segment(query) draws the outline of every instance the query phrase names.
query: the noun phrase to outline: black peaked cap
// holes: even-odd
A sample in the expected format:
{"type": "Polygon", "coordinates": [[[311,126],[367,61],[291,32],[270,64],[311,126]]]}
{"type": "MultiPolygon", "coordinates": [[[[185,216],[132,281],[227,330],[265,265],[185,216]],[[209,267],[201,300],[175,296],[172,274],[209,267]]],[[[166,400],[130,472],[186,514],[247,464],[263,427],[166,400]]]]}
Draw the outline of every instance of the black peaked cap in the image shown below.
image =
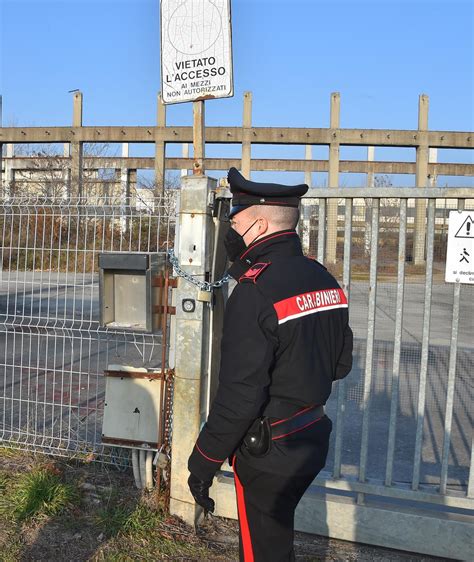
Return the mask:
{"type": "Polygon", "coordinates": [[[254,182],[246,179],[236,168],[232,167],[228,173],[228,181],[230,186],[230,190],[233,196],[232,201],[232,207],[229,216],[230,218],[244,209],[253,205],[272,205],[298,207],[301,197],[309,190],[308,185],[302,184],[292,186],[281,184],[254,182]]]}

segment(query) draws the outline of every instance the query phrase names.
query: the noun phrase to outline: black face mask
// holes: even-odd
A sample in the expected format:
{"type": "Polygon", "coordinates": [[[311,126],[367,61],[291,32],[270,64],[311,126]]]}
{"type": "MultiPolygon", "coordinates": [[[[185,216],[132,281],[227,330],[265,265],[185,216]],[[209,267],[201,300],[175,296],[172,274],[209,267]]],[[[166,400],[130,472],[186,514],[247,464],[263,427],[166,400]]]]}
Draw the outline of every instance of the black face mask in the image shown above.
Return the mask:
{"type": "Polygon", "coordinates": [[[245,231],[243,235],[238,234],[237,231],[232,228],[229,229],[224,239],[224,244],[228,257],[231,262],[235,261],[239,256],[247,247],[244,241],[244,237],[247,232],[253,227],[257,221],[256,219],[249,228],[245,231]]]}

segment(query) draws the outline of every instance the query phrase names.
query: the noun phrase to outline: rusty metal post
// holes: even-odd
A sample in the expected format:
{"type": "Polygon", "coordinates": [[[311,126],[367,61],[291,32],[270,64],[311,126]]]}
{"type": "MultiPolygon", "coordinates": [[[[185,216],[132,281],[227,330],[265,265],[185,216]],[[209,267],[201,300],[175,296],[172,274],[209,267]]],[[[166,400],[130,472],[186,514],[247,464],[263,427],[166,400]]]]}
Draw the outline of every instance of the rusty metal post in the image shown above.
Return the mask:
{"type": "MultiPolygon", "coordinates": [[[[331,138],[329,149],[329,162],[328,187],[333,188],[337,188],[339,184],[339,158],[340,148],[338,136],[338,130],[340,126],[340,94],[334,91],[331,95],[330,120],[331,138]]],[[[337,238],[337,219],[338,203],[337,199],[332,199],[328,201],[327,212],[327,226],[326,263],[333,264],[336,262],[337,238]]]]}
{"type": "Polygon", "coordinates": [[[194,153],[193,174],[199,176],[203,176],[205,172],[204,168],[205,150],[205,108],[204,101],[193,102],[193,145],[194,153]]]}
{"type": "MultiPolygon", "coordinates": [[[[428,121],[429,97],[425,94],[419,95],[418,118],[418,145],[416,149],[416,187],[424,188],[428,186],[428,176],[429,148],[427,139],[428,121]]],[[[426,209],[426,201],[422,199],[417,199],[415,203],[415,225],[413,246],[414,265],[423,265],[425,261],[426,209]]]]}
{"type": "Polygon", "coordinates": [[[245,92],[244,97],[243,114],[242,149],[241,172],[248,179],[250,179],[251,171],[251,130],[252,108],[252,92],[245,92]]]}

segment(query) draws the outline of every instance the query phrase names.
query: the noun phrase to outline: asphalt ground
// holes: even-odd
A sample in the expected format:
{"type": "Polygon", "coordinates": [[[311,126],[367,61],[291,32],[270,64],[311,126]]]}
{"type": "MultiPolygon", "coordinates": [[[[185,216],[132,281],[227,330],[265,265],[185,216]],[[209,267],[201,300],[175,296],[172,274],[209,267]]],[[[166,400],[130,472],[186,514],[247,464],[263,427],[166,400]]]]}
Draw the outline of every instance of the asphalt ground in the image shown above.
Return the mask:
{"type": "MultiPolygon", "coordinates": [[[[99,308],[98,279],[88,274],[59,274],[51,272],[20,272],[17,277],[3,275],[0,296],[0,383],[2,387],[4,436],[14,438],[27,430],[35,439],[44,435],[58,438],[50,441],[54,445],[86,440],[94,440],[100,435],[104,390],[103,370],[111,363],[158,367],[161,359],[161,335],[150,336],[107,333],[98,329],[99,308]]],[[[432,290],[430,337],[422,447],[421,483],[438,483],[441,469],[451,332],[453,286],[437,281],[432,290]]],[[[413,475],[421,360],[425,287],[423,283],[408,280],[405,285],[400,370],[400,383],[393,481],[409,483],[413,475]]],[[[396,313],[396,282],[382,282],[378,286],[372,369],[367,477],[383,480],[385,475],[393,369],[394,334],[396,313]]],[[[448,485],[454,489],[465,488],[468,479],[473,421],[474,323],[474,287],[462,286],[448,478],[448,485]]],[[[369,287],[367,281],[354,281],[351,286],[350,315],[355,337],[354,367],[345,384],[342,468],[343,475],[357,475],[359,465],[363,409],[369,287]]],[[[334,393],[327,405],[328,414],[335,422],[331,451],[327,466],[329,473],[333,466],[336,419],[336,397],[334,393]]]]}

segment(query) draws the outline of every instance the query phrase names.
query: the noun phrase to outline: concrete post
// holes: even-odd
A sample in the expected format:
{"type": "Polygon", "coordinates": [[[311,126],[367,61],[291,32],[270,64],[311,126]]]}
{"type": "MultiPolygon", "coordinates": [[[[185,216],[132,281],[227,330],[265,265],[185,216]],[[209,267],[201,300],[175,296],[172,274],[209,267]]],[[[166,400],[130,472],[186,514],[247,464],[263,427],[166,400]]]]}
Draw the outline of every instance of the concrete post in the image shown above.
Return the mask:
{"type": "MultiPolygon", "coordinates": [[[[365,221],[364,244],[364,250],[366,256],[370,255],[370,247],[372,232],[371,228],[372,216],[372,200],[368,198],[364,200],[365,210],[365,221]]],[[[374,174],[373,167],[369,166],[367,176],[367,188],[374,188],[374,174]]],[[[375,147],[369,146],[367,149],[367,160],[370,164],[370,162],[374,162],[375,156],[375,147]]]]}
{"type": "MultiPolygon", "coordinates": [[[[330,122],[331,134],[332,140],[329,147],[329,162],[328,187],[336,189],[339,185],[339,151],[338,130],[340,126],[340,94],[334,91],[331,95],[330,122]]],[[[326,263],[331,264],[336,263],[337,237],[337,218],[338,202],[335,198],[328,201],[327,210],[327,234],[326,257],[326,263]]]]}
{"type": "Polygon", "coordinates": [[[137,191],[137,170],[135,169],[130,169],[128,170],[129,184],[129,189],[131,193],[136,193],[137,191]]]}
{"type": "Polygon", "coordinates": [[[14,173],[15,175],[13,157],[14,159],[14,144],[10,143],[6,145],[6,158],[4,165],[4,194],[6,198],[14,196],[14,173]]]}
{"type": "MultiPolygon", "coordinates": [[[[189,144],[187,143],[183,143],[182,146],[182,157],[187,159],[188,157],[189,159],[189,144]]],[[[185,168],[181,169],[181,177],[189,175],[188,174],[188,169],[183,169],[185,168]]]]}
{"type": "MultiPolygon", "coordinates": [[[[128,168],[122,168],[120,171],[120,197],[121,219],[120,226],[121,224],[121,233],[128,232],[130,211],[129,213],[130,199],[130,176],[128,168]]],[[[129,157],[129,143],[122,143],[122,157],[127,158],[129,157]]]]}
{"type": "MultiPolygon", "coordinates": [[[[172,458],[170,511],[190,524],[194,524],[200,512],[196,507],[187,485],[188,472],[187,467],[187,459],[191,453],[205,415],[205,391],[207,387],[208,377],[209,320],[210,304],[198,301],[198,288],[180,277],[175,293],[176,313],[175,319],[176,333],[176,340],[174,348],[175,376],[173,418],[172,458]],[[195,311],[185,312],[182,305],[183,299],[192,299],[195,304],[195,311]]],[[[179,218],[180,231],[179,236],[178,257],[180,265],[184,270],[201,280],[205,279],[206,273],[210,271],[213,237],[213,222],[211,209],[208,204],[210,189],[215,187],[215,181],[201,175],[191,175],[182,178],[179,218]]]]}
{"type": "MultiPolygon", "coordinates": [[[[165,186],[165,143],[162,141],[155,140],[155,197],[158,197],[162,194],[164,194],[165,186]]],[[[159,92],[157,102],[157,123],[158,127],[166,127],[166,107],[163,103],[161,94],[159,92]]]]}
{"type": "Polygon", "coordinates": [[[242,149],[241,172],[247,179],[250,179],[251,171],[251,145],[250,134],[252,114],[252,92],[244,92],[243,119],[243,128],[242,135],[243,133],[242,149]]]}
{"type": "MultiPolygon", "coordinates": [[[[71,144],[71,194],[81,198],[83,194],[83,143],[78,141],[73,141],[71,144]]],[[[82,92],[75,92],[73,98],[73,127],[81,127],[83,120],[83,97],[82,92]]]]}
{"type": "MultiPolygon", "coordinates": [[[[419,95],[418,122],[418,145],[416,151],[416,187],[426,188],[428,184],[428,173],[429,147],[427,143],[426,133],[428,129],[428,120],[429,98],[426,94],[419,95]]],[[[425,263],[426,206],[426,201],[418,198],[415,203],[415,226],[413,246],[414,265],[422,265],[425,263]]]]}
{"type": "MultiPolygon", "coordinates": [[[[429,164],[437,164],[438,160],[438,148],[429,148],[429,164]]],[[[429,187],[433,188],[437,187],[437,171],[435,167],[433,173],[429,177],[429,187]]],[[[444,236],[445,230],[445,226],[446,214],[448,211],[446,207],[446,199],[444,203],[443,219],[443,223],[442,236],[444,236]]],[[[453,201],[457,207],[458,200],[453,201]]],[[[436,247],[436,240],[435,242],[435,249],[436,247]]]]}
{"type": "MultiPolygon", "coordinates": [[[[307,199],[303,198],[301,204],[300,228],[300,232],[304,254],[310,254],[310,227],[311,205],[307,199]]],[[[312,145],[305,145],[305,161],[312,161],[312,145]]],[[[312,185],[312,173],[309,171],[305,171],[304,181],[311,189],[312,185]]]]}
{"type": "MultiPolygon", "coordinates": [[[[62,171],[62,176],[64,189],[63,194],[63,198],[67,198],[71,197],[71,168],[69,164],[69,160],[65,160],[65,164],[62,171]]],[[[71,159],[71,145],[68,143],[63,143],[63,155],[65,159],[71,159]]]]}
{"type": "MultiPolygon", "coordinates": [[[[429,163],[432,164],[437,164],[438,160],[437,158],[438,154],[438,149],[436,148],[429,148],[429,163]]],[[[436,169],[430,176],[430,187],[437,187],[437,174],[436,169]]]]}

